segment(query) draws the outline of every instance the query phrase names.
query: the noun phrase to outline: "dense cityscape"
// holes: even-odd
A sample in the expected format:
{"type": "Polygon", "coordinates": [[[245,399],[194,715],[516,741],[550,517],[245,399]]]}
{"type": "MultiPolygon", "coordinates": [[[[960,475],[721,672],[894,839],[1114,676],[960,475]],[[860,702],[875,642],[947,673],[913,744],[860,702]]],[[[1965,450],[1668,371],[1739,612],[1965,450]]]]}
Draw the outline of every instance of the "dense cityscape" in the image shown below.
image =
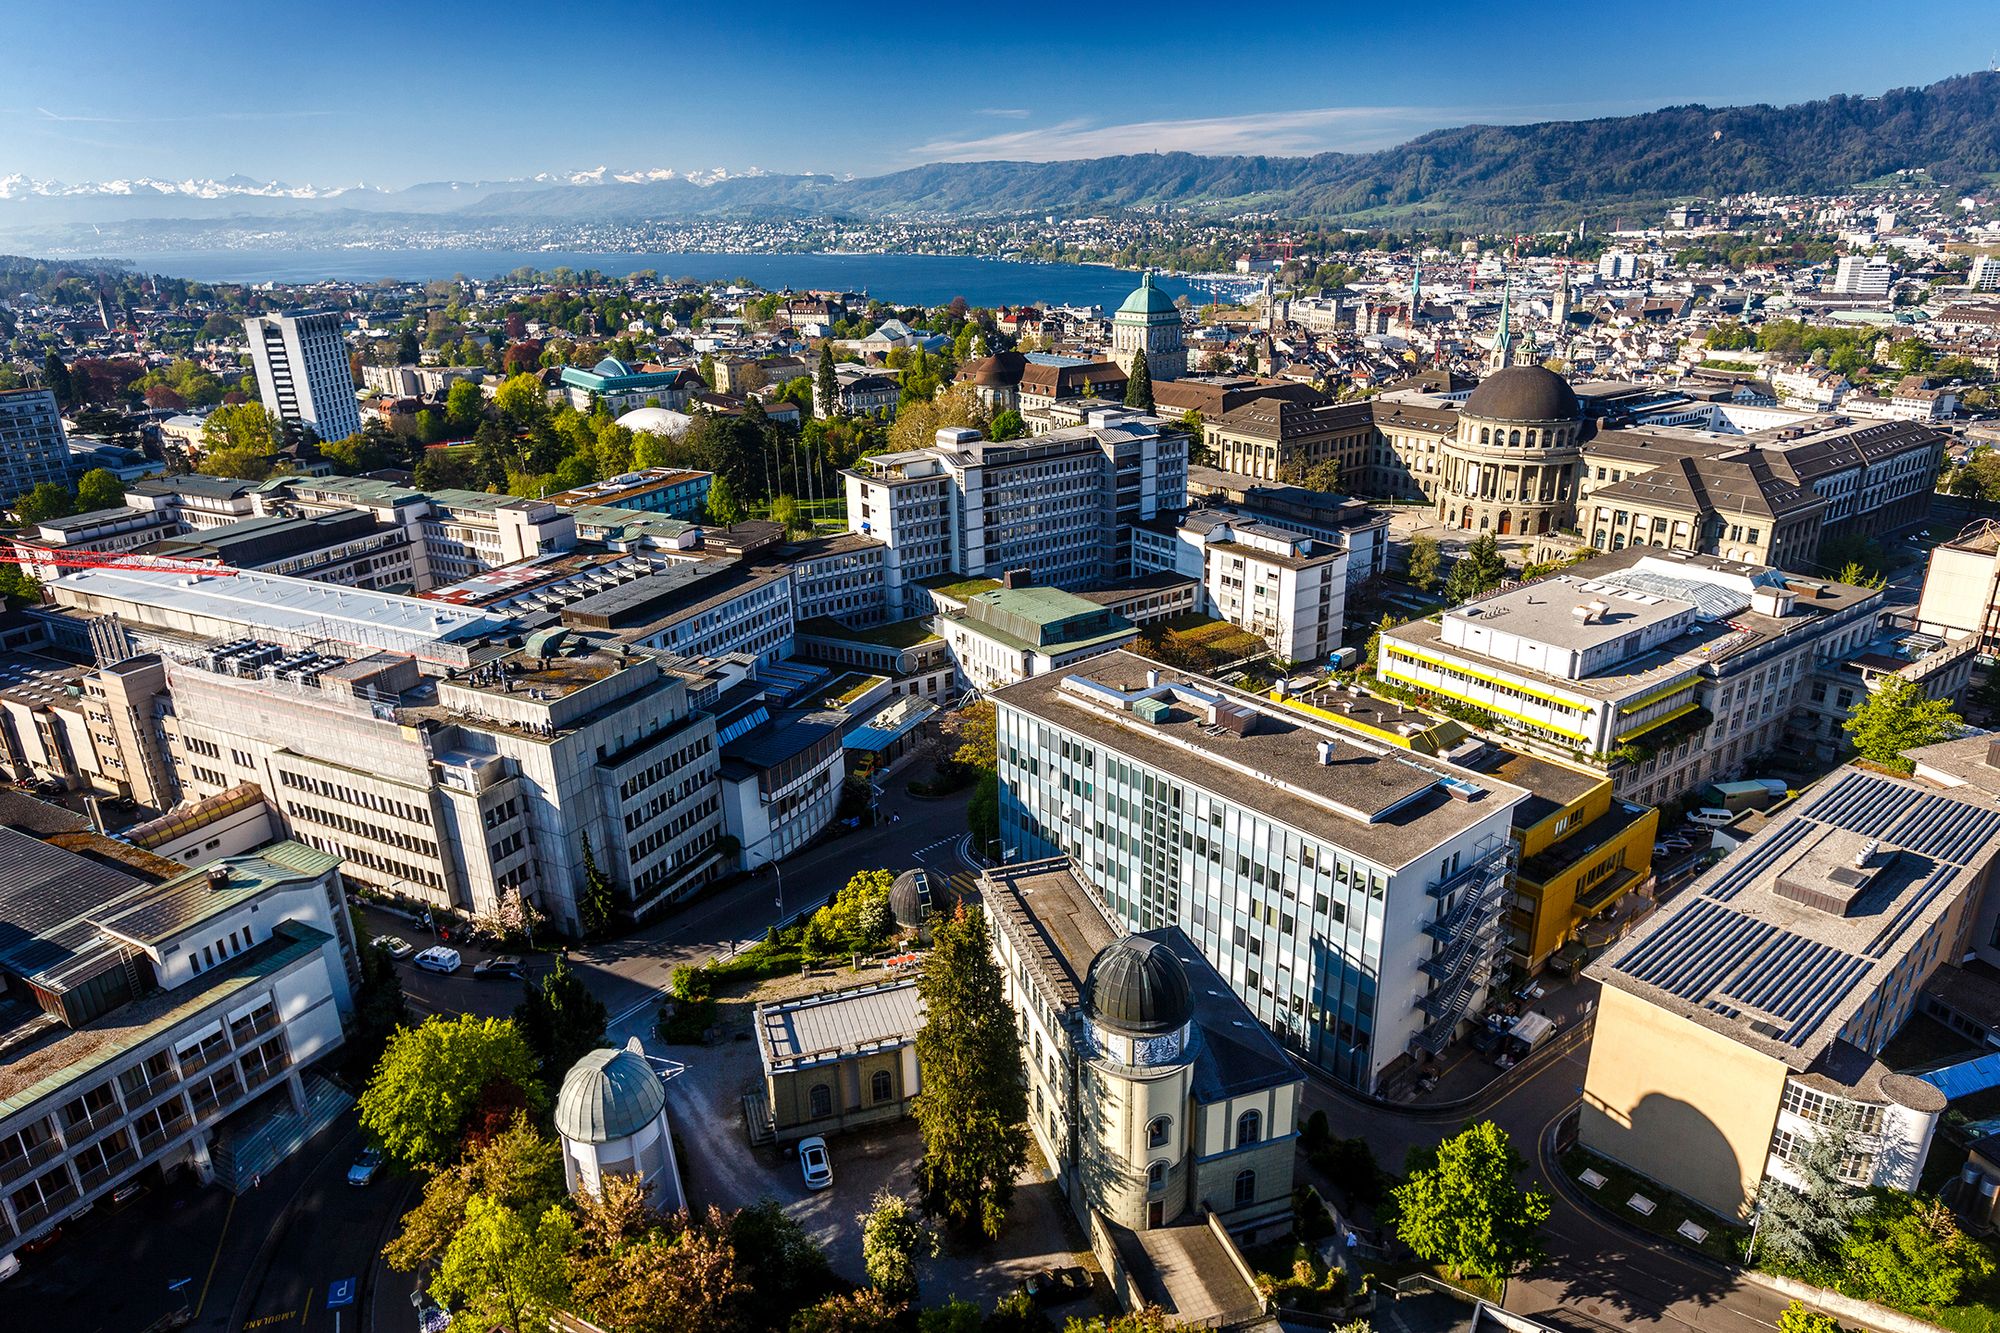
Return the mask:
{"type": "MultiPolygon", "coordinates": [[[[898,175],[603,173],[484,182],[448,213],[415,185],[370,202],[248,179],[133,180],[1,163],[0,451],[0,1327],[486,1333],[1165,1333],[1169,1330],[2000,1330],[2000,168],[1993,73],[1867,98],[1739,109],[1730,131],[1768,148],[1691,191],[1674,160],[1511,210],[1468,178],[1396,204],[1381,181],[1410,148],[1209,161],[1177,203],[1142,152],[1092,161],[950,158],[898,175]],[[1895,145],[1824,144],[1839,186],[1806,189],[1786,142],[1881,123],[1895,145]]],[[[1586,122],[1432,130],[1506,164],[1586,122]]],[[[1624,146],[1685,122],[1680,107],[1588,124],[1624,146]]]]}

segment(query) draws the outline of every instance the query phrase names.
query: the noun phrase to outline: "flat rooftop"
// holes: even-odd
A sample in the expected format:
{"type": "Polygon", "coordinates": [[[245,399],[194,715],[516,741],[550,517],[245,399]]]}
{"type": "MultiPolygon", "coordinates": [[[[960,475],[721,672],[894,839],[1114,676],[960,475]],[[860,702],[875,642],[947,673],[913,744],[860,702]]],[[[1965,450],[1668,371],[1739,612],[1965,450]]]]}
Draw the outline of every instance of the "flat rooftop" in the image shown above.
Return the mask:
{"type": "Polygon", "coordinates": [[[1383,867],[1399,867],[1425,857],[1431,848],[1526,798],[1522,788],[1435,758],[1420,758],[1263,699],[1118,649],[1061,671],[1037,676],[994,692],[992,698],[1046,721],[1057,729],[1141,761],[1233,803],[1248,805],[1306,835],[1340,846],[1383,867]],[[1250,724],[1241,735],[1229,726],[1209,726],[1199,708],[1184,701],[1159,710],[1151,722],[1118,703],[1118,697],[1160,687],[1184,690],[1188,699],[1212,698],[1250,724]],[[1456,799],[1441,783],[1448,778],[1470,785],[1471,800],[1456,799]],[[1328,763],[1320,760],[1320,744],[1331,743],[1328,763]]]}
{"type": "Polygon", "coordinates": [[[756,1018],[760,1050],[766,1072],[802,1067],[865,1051],[891,1049],[913,1042],[922,1021],[922,1005],[914,978],[900,981],[842,990],[757,1007],[756,1018]]]}
{"type": "Polygon", "coordinates": [[[454,642],[502,631],[507,623],[479,612],[433,601],[254,571],[242,571],[232,576],[157,570],[91,569],[73,572],[47,585],[59,605],[122,603],[134,609],[126,617],[141,624],[181,627],[187,618],[225,622],[251,630],[297,637],[321,637],[393,650],[414,643],[454,642]]]}
{"type": "Polygon", "coordinates": [[[1589,969],[1590,975],[1804,1070],[1822,1056],[1910,950],[1960,898],[1977,889],[2000,845],[2000,801],[1970,789],[1947,790],[1899,777],[1846,767],[1699,879],[1589,969]]]}

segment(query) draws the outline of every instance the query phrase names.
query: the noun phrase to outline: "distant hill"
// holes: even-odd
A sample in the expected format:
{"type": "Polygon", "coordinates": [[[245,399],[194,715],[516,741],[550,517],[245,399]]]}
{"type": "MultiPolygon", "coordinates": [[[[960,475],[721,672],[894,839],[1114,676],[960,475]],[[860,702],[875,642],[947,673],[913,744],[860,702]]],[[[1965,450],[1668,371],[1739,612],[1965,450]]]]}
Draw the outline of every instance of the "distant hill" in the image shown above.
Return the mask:
{"type": "Polygon", "coordinates": [[[1628,117],[1440,130],[1380,152],[1302,157],[1135,155],[1075,161],[936,163],[867,179],[768,174],[691,179],[668,172],[576,173],[511,182],[437,182],[396,190],[359,187],[320,189],[243,181],[113,182],[74,187],[0,176],[0,232],[39,226],[151,221],[289,218],[298,231],[422,218],[507,224],[666,221],[771,217],[941,218],[1174,207],[1220,217],[1254,210],[1302,220],[1424,220],[1510,226],[1560,223],[1640,209],[1672,199],[1746,192],[1825,193],[1907,169],[1922,169],[1934,184],[1957,190],[1983,184],[2000,171],[2000,73],[1981,72],[1876,97],[1841,96],[1789,106],[1673,107],[1628,117]]]}
{"type": "Polygon", "coordinates": [[[1924,169],[1939,186],[1967,189],[2000,169],[2000,74],[1982,72],[1874,97],[1841,96],[1784,107],[1674,107],[1627,117],[1503,126],[1475,125],[1433,132],[1383,152],[1302,157],[1135,155],[1075,161],[936,163],[867,179],[756,175],[696,186],[684,180],[498,192],[461,211],[497,216],[623,220],[773,215],[942,216],[1174,206],[1216,213],[1252,209],[1312,220],[1401,215],[1541,221],[1622,205],[1751,191],[1794,193],[1832,192],[1903,169],[1924,169]]]}

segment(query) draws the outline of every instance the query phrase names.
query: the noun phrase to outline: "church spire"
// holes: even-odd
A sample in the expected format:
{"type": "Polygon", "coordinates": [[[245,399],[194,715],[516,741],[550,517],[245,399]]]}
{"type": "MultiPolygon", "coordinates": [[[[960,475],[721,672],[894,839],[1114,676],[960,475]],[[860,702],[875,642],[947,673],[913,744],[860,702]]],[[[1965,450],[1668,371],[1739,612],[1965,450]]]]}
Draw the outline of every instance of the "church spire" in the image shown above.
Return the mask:
{"type": "Polygon", "coordinates": [[[1419,257],[1415,262],[1410,292],[1410,309],[1409,322],[1413,329],[1416,325],[1421,307],[1421,260],[1419,257]]]}
{"type": "Polygon", "coordinates": [[[1513,364],[1510,325],[1511,278],[1503,279],[1503,292],[1497,328],[1492,342],[1488,371],[1496,371],[1513,364]]]}

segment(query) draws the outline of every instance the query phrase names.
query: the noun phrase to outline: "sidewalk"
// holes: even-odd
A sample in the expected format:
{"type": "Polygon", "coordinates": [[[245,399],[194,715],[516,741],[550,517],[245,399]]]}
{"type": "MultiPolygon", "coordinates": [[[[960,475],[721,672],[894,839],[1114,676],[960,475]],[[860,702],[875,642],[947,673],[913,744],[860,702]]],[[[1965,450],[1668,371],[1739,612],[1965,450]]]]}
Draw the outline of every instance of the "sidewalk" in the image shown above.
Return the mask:
{"type": "MultiPolygon", "coordinates": [[[[1448,1104],[1477,1096],[1512,1070],[1499,1068],[1492,1055],[1477,1052],[1468,1037],[1456,1040],[1433,1066],[1441,1071],[1437,1086],[1427,1093],[1414,1093],[1413,1074],[1400,1077],[1394,1086],[1384,1090],[1383,1097],[1419,1110],[1428,1104],[1448,1104]]],[[[1538,1012],[1558,1021],[1558,1031],[1546,1040],[1555,1043],[1596,1012],[1599,984],[1581,976],[1565,979],[1546,974],[1535,981],[1546,993],[1520,1004],[1521,1012],[1538,1012]]]]}

